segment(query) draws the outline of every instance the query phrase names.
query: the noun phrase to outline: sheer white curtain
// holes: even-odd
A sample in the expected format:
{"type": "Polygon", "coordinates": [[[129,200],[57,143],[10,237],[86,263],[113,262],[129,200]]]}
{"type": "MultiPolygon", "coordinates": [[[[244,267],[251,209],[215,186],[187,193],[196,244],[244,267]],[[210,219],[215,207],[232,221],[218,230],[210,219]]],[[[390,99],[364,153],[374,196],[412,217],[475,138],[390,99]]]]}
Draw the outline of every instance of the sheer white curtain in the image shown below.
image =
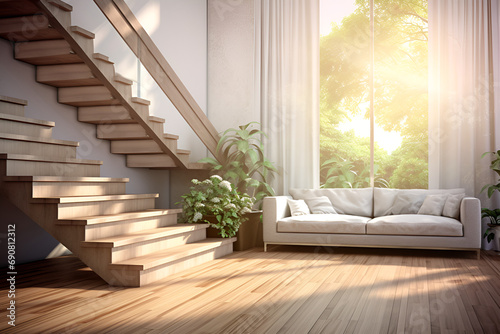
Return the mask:
{"type": "Polygon", "coordinates": [[[256,24],[260,30],[257,34],[257,48],[260,55],[259,64],[260,69],[259,88],[262,127],[268,136],[265,142],[265,150],[269,159],[282,168],[281,173],[274,185],[278,194],[288,194],[288,189],[297,187],[312,188],[319,188],[319,0],[261,0],[258,5],[260,24],[256,24]]]}
{"type": "Polygon", "coordinates": [[[499,43],[499,11],[498,0],[429,0],[429,67],[430,71],[429,106],[429,188],[445,188],[464,187],[468,195],[481,197],[483,206],[499,206],[498,198],[492,202],[483,194],[479,194],[482,187],[486,184],[496,182],[495,174],[489,170],[490,159],[480,157],[484,152],[500,150],[500,107],[499,68],[500,62],[499,43]]]}

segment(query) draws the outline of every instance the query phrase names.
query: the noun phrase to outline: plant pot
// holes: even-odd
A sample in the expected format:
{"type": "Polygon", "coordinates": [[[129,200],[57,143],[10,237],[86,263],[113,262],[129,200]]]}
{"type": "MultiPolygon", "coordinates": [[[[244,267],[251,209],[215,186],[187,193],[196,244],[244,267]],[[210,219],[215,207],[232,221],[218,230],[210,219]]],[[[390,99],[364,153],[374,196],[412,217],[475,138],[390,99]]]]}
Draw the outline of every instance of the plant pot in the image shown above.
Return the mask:
{"type": "MultiPolygon", "coordinates": [[[[263,228],[260,217],[263,211],[253,211],[244,215],[249,219],[242,223],[236,235],[237,241],[233,245],[233,251],[241,251],[257,247],[263,246],[263,228]]],[[[209,227],[207,230],[207,238],[220,238],[220,236],[217,229],[209,227]]],[[[216,218],[207,216],[206,219],[210,221],[216,218]]]]}
{"type": "Polygon", "coordinates": [[[500,226],[498,225],[490,227],[495,235],[493,239],[493,243],[494,249],[495,251],[500,252],[500,226]]]}

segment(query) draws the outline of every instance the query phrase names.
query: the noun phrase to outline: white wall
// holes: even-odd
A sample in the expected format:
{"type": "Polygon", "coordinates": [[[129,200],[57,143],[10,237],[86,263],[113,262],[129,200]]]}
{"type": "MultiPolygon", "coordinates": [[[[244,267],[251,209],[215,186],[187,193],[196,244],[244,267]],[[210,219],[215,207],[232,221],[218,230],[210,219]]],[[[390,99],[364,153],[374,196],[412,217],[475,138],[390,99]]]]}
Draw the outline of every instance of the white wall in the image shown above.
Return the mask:
{"type": "Polygon", "coordinates": [[[259,57],[259,49],[255,42],[256,38],[255,21],[255,7],[254,0],[208,0],[208,116],[219,132],[254,120],[260,122],[260,106],[256,86],[259,80],[255,73],[255,57],[259,57]]]}
{"type": "MultiPolygon", "coordinates": [[[[206,0],[125,0],[186,87],[205,113],[207,108],[207,25],[206,0]]],[[[142,74],[138,75],[137,60],[135,56],[92,0],[67,0],[73,7],[72,24],[80,26],[95,33],[95,51],[107,55],[115,64],[116,72],[134,81],[134,96],[139,96],[151,101],[150,114],[166,119],[165,132],[176,134],[180,136],[178,148],[192,150],[191,161],[194,162],[206,156],[207,150],[198,138],[159,88],[144,68],[139,69],[142,74]],[[141,78],[140,91],[136,86],[140,75],[141,78]]]]}

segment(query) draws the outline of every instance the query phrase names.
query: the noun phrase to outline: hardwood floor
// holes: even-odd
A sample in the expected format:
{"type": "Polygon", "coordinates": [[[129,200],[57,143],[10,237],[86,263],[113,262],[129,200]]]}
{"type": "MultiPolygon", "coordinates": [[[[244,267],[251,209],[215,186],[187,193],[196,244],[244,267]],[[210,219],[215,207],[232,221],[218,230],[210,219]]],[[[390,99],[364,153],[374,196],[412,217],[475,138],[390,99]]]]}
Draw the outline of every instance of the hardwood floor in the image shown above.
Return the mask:
{"type": "MultiPolygon", "coordinates": [[[[481,260],[476,260],[475,254],[467,252],[390,250],[276,246],[266,253],[258,249],[233,254],[185,271],[142,288],[122,288],[109,286],[75,257],[62,257],[19,266],[16,285],[16,327],[10,327],[4,315],[0,325],[0,332],[7,333],[278,333],[500,333],[500,254],[483,251],[481,260]]],[[[4,311],[8,302],[7,290],[2,286],[0,301],[4,311]]],[[[1,279],[5,282],[5,267],[1,279]]]]}

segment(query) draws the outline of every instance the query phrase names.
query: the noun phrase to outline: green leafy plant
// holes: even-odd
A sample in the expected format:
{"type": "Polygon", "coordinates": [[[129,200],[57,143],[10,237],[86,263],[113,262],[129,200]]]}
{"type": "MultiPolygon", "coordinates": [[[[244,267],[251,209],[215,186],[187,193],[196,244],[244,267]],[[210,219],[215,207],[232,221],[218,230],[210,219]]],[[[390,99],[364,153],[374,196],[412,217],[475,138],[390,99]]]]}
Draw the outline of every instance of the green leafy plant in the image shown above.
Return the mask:
{"type": "Polygon", "coordinates": [[[176,204],[182,204],[184,218],[186,222],[191,223],[203,222],[207,223],[212,227],[219,230],[219,235],[224,238],[234,237],[242,222],[246,220],[245,214],[251,211],[254,200],[246,194],[242,194],[236,190],[230,182],[217,175],[214,175],[203,181],[195,179],[191,180],[194,185],[190,188],[190,192],[180,197],[184,200],[176,204]],[[211,215],[215,219],[209,219],[211,215]]]}
{"type": "MultiPolygon", "coordinates": [[[[488,244],[495,236],[494,227],[500,226],[500,209],[491,210],[487,208],[482,208],[482,218],[488,218],[489,220],[488,227],[482,237],[487,238],[488,244]]],[[[483,158],[488,155],[493,154],[494,158],[491,162],[489,168],[500,176],[500,149],[495,152],[486,152],[480,157],[483,158]]],[[[500,178],[497,184],[488,184],[484,186],[481,190],[481,192],[487,189],[488,198],[491,198],[495,191],[500,191],[500,178]]]]}
{"type": "Polygon", "coordinates": [[[496,209],[492,210],[486,208],[482,208],[481,213],[482,211],[482,218],[488,218],[489,221],[488,226],[489,226],[482,237],[487,238],[488,243],[492,241],[495,235],[493,228],[497,226],[500,226],[500,209],[496,209]]]}
{"type": "Polygon", "coordinates": [[[260,127],[259,122],[251,122],[236,128],[230,128],[223,133],[217,145],[217,156],[219,156],[220,162],[210,157],[200,160],[199,162],[211,164],[212,168],[211,173],[219,175],[236,186],[237,190],[243,193],[247,193],[254,197],[257,204],[261,206],[261,200],[267,196],[274,196],[275,192],[270,183],[277,173],[277,169],[265,156],[261,136],[267,136],[264,132],[255,127],[260,127]]]}
{"type": "MultiPolygon", "coordinates": [[[[485,152],[482,156],[482,158],[490,154],[494,154],[494,158],[491,162],[490,165],[490,169],[494,171],[500,176],[500,150],[499,150],[495,152],[485,152]]],[[[484,186],[481,191],[482,192],[487,189],[488,189],[487,193],[489,198],[491,198],[491,197],[495,191],[500,191],[500,179],[499,179],[497,184],[489,184],[484,186]]]]}
{"type": "MultiPolygon", "coordinates": [[[[369,166],[365,166],[363,161],[358,168],[355,163],[336,156],[322,163],[321,170],[325,183],[321,185],[321,188],[355,188],[370,187],[370,170],[369,166]],[[356,169],[361,167],[363,169],[358,173],[356,169]]],[[[378,166],[374,165],[375,175],[375,186],[387,188],[389,185],[387,181],[377,175],[378,170],[378,166]]]]}

